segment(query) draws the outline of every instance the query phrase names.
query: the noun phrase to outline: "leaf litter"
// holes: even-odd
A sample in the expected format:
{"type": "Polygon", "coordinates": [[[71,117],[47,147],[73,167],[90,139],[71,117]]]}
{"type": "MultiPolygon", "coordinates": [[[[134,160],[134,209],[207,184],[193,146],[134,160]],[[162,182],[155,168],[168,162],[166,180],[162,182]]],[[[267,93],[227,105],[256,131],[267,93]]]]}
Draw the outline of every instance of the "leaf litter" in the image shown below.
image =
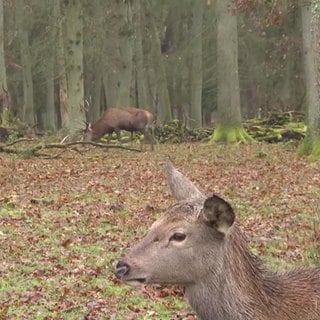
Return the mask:
{"type": "Polygon", "coordinates": [[[162,169],[165,158],[169,155],[176,166],[208,194],[217,193],[229,201],[237,212],[239,223],[245,231],[253,251],[261,255],[272,268],[281,268],[306,264],[317,264],[319,260],[320,219],[319,212],[320,169],[318,163],[309,163],[307,159],[296,155],[295,150],[282,145],[257,144],[230,146],[194,143],[177,145],[158,145],[155,152],[136,153],[116,149],[105,152],[91,148],[83,155],[66,151],[61,159],[22,159],[15,156],[1,156],[0,162],[0,319],[196,319],[185,302],[180,288],[155,286],[132,289],[120,283],[113,275],[113,262],[141,238],[153,221],[173,202],[166,187],[165,177],[162,169]]]}

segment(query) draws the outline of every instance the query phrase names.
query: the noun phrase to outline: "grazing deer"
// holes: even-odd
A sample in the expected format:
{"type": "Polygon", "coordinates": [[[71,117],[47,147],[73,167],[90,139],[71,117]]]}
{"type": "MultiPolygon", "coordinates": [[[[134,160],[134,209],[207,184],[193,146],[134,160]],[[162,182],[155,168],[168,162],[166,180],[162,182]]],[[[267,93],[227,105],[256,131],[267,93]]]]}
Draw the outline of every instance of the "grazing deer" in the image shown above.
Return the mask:
{"type": "Polygon", "coordinates": [[[191,306],[202,320],[320,320],[320,269],[312,269],[302,268],[279,273],[266,270],[259,258],[251,253],[248,247],[244,236],[235,221],[235,214],[229,203],[217,196],[207,197],[201,193],[193,183],[167,161],[166,168],[167,179],[172,194],[179,202],[164,213],[162,217],[152,225],[151,229],[142,241],[131,250],[127,256],[116,263],[115,275],[126,283],[132,285],[138,285],[155,283],[160,284],[172,284],[184,287],[186,296],[191,306]]]}
{"type": "Polygon", "coordinates": [[[92,125],[88,123],[84,132],[84,141],[97,141],[106,134],[109,134],[108,141],[109,143],[113,132],[116,132],[118,140],[120,142],[120,130],[124,130],[128,131],[132,133],[138,131],[142,132],[148,140],[150,140],[152,151],[153,147],[154,140],[152,132],[151,125],[154,119],[153,114],[147,110],[130,107],[123,107],[119,108],[110,108],[105,111],[98,120],[97,122],[92,125]]]}

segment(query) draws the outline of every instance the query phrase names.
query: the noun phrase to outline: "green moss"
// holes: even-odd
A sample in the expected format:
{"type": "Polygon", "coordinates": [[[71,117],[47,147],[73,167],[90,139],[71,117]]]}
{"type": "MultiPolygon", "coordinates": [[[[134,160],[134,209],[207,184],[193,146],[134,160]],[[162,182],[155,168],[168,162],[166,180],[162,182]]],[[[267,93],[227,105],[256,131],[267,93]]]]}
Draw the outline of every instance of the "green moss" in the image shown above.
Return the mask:
{"type": "Polygon", "coordinates": [[[312,149],[312,141],[307,136],[299,145],[297,149],[297,151],[298,155],[303,156],[301,155],[306,155],[310,154],[310,150],[312,149]]]}
{"type": "Polygon", "coordinates": [[[217,126],[217,127],[210,138],[210,142],[224,142],[228,143],[243,142],[253,141],[253,139],[245,130],[241,125],[236,126],[224,125],[222,124],[217,126]]]}
{"type": "Polygon", "coordinates": [[[309,135],[308,134],[298,147],[297,151],[298,155],[309,155],[310,160],[312,161],[316,161],[320,159],[320,136],[314,137],[312,137],[309,135]]]}
{"type": "Polygon", "coordinates": [[[310,156],[310,160],[315,161],[320,159],[320,137],[316,138],[313,142],[312,152],[311,152],[310,156]]]}

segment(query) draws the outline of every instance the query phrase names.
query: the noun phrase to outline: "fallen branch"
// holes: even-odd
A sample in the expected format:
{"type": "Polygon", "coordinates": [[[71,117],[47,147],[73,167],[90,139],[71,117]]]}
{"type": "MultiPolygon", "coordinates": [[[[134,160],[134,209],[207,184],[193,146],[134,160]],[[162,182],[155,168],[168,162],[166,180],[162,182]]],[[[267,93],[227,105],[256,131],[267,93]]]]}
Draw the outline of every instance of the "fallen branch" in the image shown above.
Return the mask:
{"type": "MultiPolygon", "coordinates": [[[[20,154],[31,156],[43,156],[48,157],[48,154],[43,154],[38,151],[48,149],[70,149],[77,152],[82,154],[82,152],[76,148],[73,148],[73,146],[80,145],[91,145],[97,147],[108,149],[109,148],[114,148],[137,152],[141,152],[141,150],[134,148],[130,148],[119,145],[114,145],[92,142],[84,142],[80,141],[67,143],[63,144],[59,143],[40,143],[33,147],[25,149],[21,149],[7,148],[20,142],[27,141],[36,141],[31,139],[20,139],[8,144],[0,146],[0,152],[20,154]]],[[[57,158],[59,155],[53,155],[52,158],[57,158]]]]}
{"type": "Polygon", "coordinates": [[[121,149],[138,152],[141,152],[141,150],[134,148],[125,147],[120,145],[107,144],[92,142],[87,142],[79,141],[77,142],[72,142],[64,144],[64,145],[68,146],[77,145],[92,145],[94,146],[108,149],[109,148],[116,148],[121,149]]]}
{"type": "Polygon", "coordinates": [[[10,143],[6,143],[5,147],[6,146],[10,146],[14,145],[18,143],[25,142],[31,142],[36,140],[29,138],[21,138],[19,139],[18,139],[10,143]]]}

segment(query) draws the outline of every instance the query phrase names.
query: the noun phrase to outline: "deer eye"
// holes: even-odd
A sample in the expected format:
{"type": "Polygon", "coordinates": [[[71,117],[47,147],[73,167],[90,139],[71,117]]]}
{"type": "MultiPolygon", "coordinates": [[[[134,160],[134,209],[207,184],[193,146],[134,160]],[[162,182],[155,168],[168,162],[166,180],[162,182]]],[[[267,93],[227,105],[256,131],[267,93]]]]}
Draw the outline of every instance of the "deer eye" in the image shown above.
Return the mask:
{"type": "Polygon", "coordinates": [[[181,242],[184,240],[185,240],[186,236],[184,233],[175,233],[171,236],[170,241],[172,240],[176,241],[181,242]]]}

